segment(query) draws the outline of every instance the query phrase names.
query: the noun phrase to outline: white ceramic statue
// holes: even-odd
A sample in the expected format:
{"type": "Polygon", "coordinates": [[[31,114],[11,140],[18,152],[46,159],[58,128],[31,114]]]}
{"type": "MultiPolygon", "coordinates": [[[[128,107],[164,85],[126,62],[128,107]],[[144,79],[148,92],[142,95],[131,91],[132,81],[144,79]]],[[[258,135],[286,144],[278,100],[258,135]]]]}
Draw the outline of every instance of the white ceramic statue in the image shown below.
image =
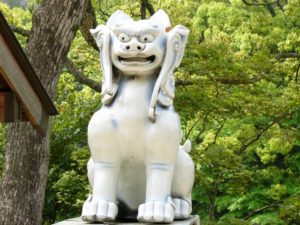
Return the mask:
{"type": "Polygon", "coordinates": [[[88,127],[88,141],[92,157],[88,164],[88,177],[93,188],[93,192],[83,205],[82,219],[86,221],[109,221],[118,218],[133,218],[143,222],[156,222],[169,223],[176,219],[181,219],[189,217],[191,210],[191,192],[194,180],[194,165],[188,153],[192,145],[188,140],[184,145],[180,146],[182,135],[179,118],[172,106],[175,86],[173,71],[179,65],[182,58],[189,30],[182,25],[178,25],[172,28],[168,17],[164,11],[160,10],[147,20],[135,21],[122,11],[115,12],[109,19],[106,25],[100,25],[91,31],[101,52],[101,63],[103,70],[102,108],[93,115],[88,127]]]}

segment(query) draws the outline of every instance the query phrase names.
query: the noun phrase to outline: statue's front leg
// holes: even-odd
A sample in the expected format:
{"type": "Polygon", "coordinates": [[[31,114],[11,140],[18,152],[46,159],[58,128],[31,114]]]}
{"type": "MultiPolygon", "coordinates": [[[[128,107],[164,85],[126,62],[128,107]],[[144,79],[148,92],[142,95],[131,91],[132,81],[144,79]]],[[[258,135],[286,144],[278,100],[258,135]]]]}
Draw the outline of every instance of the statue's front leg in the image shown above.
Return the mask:
{"type": "Polygon", "coordinates": [[[117,131],[111,122],[111,117],[105,113],[97,112],[90,121],[88,131],[88,136],[89,146],[92,154],[92,158],[88,164],[88,170],[89,178],[93,191],[92,195],[87,199],[83,206],[82,213],[82,219],[86,221],[98,222],[114,220],[117,215],[118,211],[116,203],[117,187],[120,170],[120,158],[118,142],[116,139],[117,131]]]}
{"type": "Polygon", "coordinates": [[[93,163],[94,174],[93,185],[93,192],[92,196],[87,199],[83,206],[82,215],[82,219],[86,221],[105,221],[114,220],[118,212],[118,209],[116,203],[116,197],[117,185],[120,168],[118,164],[106,162],[97,163],[93,163]]]}
{"type": "Polygon", "coordinates": [[[169,223],[173,221],[174,217],[174,205],[171,198],[171,189],[174,167],[180,139],[180,133],[179,122],[176,114],[167,112],[158,114],[156,122],[149,125],[147,130],[145,139],[146,145],[145,159],[146,171],[146,198],[145,203],[140,205],[138,211],[138,220],[144,222],[160,222],[169,223]]]}
{"type": "Polygon", "coordinates": [[[148,163],[146,170],[147,170],[147,177],[146,182],[147,180],[146,191],[146,202],[140,205],[138,211],[138,220],[142,222],[165,222],[169,223],[173,221],[174,217],[174,206],[172,200],[170,196],[171,192],[171,186],[173,171],[173,165],[169,164],[159,163],[148,163]]]}

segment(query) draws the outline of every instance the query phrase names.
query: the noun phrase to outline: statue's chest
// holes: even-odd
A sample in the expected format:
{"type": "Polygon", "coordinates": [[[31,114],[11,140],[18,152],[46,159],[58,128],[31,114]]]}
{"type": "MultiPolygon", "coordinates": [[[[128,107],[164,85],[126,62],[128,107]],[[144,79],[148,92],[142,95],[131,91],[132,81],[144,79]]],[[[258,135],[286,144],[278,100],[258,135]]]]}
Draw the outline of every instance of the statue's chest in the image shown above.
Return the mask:
{"type": "Polygon", "coordinates": [[[115,100],[112,107],[112,111],[114,111],[114,113],[118,113],[118,115],[120,122],[124,122],[128,121],[140,123],[148,118],[148,114],[151,96],[153,90],[154,82],[152,79],[142,78],[144,79],[138,78],[140,79],[127,79],[120,82],[119,90],[115,100]]]}
{"type": "Polygon", "coordinates": [[[143,149],[147,128],[150,122],[148,115],[150,102],[153,86],[153,82],[147,82],[147,80],[126,80],[126,82],[120,82],[117,95],[112,105],[105,110],[109,116],[110,120],[107,124],[112,124],[114,128],[114,133],[115,141],[118,143],[124,158],[136,159],[137,160],[143,158],[143,151],[140,150],[143,149]]]}

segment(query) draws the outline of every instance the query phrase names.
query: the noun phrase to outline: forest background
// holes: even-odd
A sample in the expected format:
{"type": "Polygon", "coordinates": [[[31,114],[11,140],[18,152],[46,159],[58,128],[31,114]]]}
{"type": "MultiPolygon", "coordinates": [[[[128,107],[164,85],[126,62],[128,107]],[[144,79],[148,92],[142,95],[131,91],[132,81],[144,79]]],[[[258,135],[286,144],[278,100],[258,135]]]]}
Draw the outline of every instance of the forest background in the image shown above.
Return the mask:
{"type": "MultiPolygon", "coordinates": [[[[193,192],[193,213],[201,215],[202,225],[217,224],[232,225],[236,224],[285,225],[293,225],[300,224],[300,77],[300,0],[169,0],[159,1],[93,0],[92,3],[98,24],[103,24],[115,10],[120,9],[136,19],[148,17],[157,9],[164,9],[170,17],[173,25],[182,24],[188,27],[191,31],[183,60],[180,67],[175,73],[177,84],[175,107],[180,116],[184,135],[183,141],[190,139],[193,145],[191,154],[196,166],[196,179],[193,192]]],[[[68,55],[69,62],[62,72],[55,101],[59,114],[52,121],[50,149],[51,156],[43,219],[45,225],[79,215],[86,195],[90,190],[86,174],[86,166],[89,155],[86,133],[88,122],[94,112],[101,107],[99,92],[102,73],[99,63],[99,54],[85,39],[79,30],[68,55]]],[[[25,47],[27,39],[26,31],[30,30],[32,13],[42,1],[30,0],[27,8],[10,7],[4,3],[0,3],[0,9],[14,29],[19,40],[25,47]]],[[[3,167],[5,150],[5,126],[1,126],[0,160],[0,175],[3,167]]]]}

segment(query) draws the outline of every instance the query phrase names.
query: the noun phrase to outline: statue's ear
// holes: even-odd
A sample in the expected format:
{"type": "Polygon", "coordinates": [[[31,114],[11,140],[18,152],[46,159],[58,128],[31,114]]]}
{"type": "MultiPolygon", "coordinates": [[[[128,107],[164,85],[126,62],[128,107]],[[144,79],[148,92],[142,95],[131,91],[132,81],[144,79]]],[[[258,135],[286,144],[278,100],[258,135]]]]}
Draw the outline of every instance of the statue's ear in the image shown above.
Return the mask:
{"type": "Polygon", "coordinates": [[[122,11],[120,10],[118,10],[112,14],[108,20],[106,24],[107,27],[111,28],[115,25],[121,24],[125,22],[133,21],[133,19],[128,15],[122,11]]]}
{"type": "Polygon", "coordinates": [[[173,101],[175,88],[175,84],[173,74],[174,69],[179,66],[183,56],[186,42],[188,37],[189,31],[187,28],[181,25],[176,25],[172,30],[168,32],[167,37],[165,58],[159,75],[156,82],[152,95],[150,106],[149,117],[152,121],[155,121],[155,109],[157,102],[161,105],[166,107],[172,105],[173,101]]]}
{"type": "Polygon", "coordinates": [[[100,51],[100,58],[103,71],[102,88],[101,96],[102,98],[102,103],[105,104],[110,104],[112,101],[117,91],[117,84],[113,83],[112,64],[110,54],[110,46],[111,42],[110,31],[107,26],[102,25],[98,25],[95,29],[91,29],[90,31],[95,40],[100,51]]]}
{"type": "Polygon", "coordinates": [[[106,26],[104,25],[99,25],[94,29],[90,29],[90,32],[92,35],[97,44],[98,48],[101,50],[103,42],[103,38],[102,38],[108,30],[106,26]]]}
{"type": "Polygon", "coordinates": [[[165,12],[166,11],[160,10],[159,9],[156,13],[151,16],[151,18],[149,18],[150,24],[151,22],[154,23],[159,24],[163,26],[165,28],[170,27],[171,25],[170,20],[168,16],[165,12]]]}
{"type": "Polygon", "coordinates": [[[112,14],[108,20],[106,25],[98,25],[95,29],[91,29],[90,31],[96,42],[100,50],[100,58],[103,71],[102,88],[101,96],[103,104],[110,104],[114,98],[116,94],[118,87],[116,82],[113,78],[112,64],[110,55],[111,43],[111,28],[118,25],[129,21],[133,21],[128,15],[118,9],[116,12],[112,14]]]}

